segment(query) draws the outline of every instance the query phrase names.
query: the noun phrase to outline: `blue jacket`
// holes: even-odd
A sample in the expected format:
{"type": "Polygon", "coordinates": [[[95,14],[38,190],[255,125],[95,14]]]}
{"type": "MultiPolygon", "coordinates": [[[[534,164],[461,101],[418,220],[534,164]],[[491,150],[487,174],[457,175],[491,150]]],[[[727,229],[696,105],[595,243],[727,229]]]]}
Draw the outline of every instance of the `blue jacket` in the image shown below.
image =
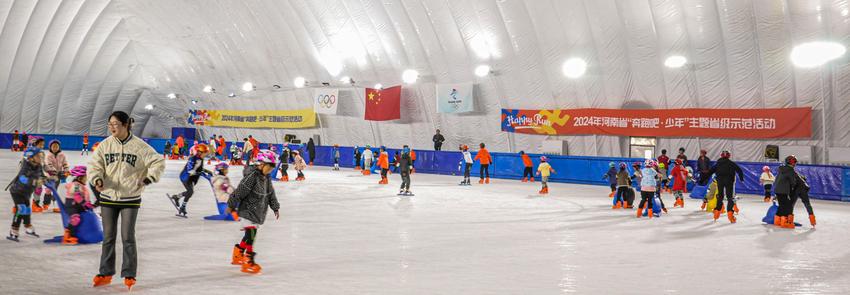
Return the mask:
{"type": "Polygon", "coordinates": [[[605,175],[605,177],[609,180],[609,184],[612,185],[617,185],[617,174],[618,172],[615,167],[611,167],[607,172],[605,175]]]}
{"type": "Polygon", "coordinates": [[[643,168],[641,171],[642,175],[641,182],[641,187],[653,187],[653,188],[657,186],[657,182],[656,178],[658,174],[658,173],[655,169],[649,168],[643,168]]]}
{"type": "Polygon", "coordinates": [[[180,180],[183,182],[187,182],[191,176],[201,176],[202,172],[204,171],[203,167],[204,163],[204,159],[196,156],[192,156],[187,162],[180,174],[180,180]]]}

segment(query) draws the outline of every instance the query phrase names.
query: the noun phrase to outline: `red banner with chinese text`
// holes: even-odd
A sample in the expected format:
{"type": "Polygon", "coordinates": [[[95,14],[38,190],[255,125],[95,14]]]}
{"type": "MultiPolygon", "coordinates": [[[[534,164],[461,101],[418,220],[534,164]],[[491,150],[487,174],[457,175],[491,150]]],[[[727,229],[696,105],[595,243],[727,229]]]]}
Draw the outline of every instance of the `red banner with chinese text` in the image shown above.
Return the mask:
{"type": "Polygon", "coordinates": [[[675,109],[653,110],[591,109],[532,110],[502,109],[501,120],[502,131],[519,133],[549,135],[607,135],[657,137],[695,137],[718,138],[762,139],[771,138],[812,138],[812,109],[807,108],[757,109],[675,109]]]}

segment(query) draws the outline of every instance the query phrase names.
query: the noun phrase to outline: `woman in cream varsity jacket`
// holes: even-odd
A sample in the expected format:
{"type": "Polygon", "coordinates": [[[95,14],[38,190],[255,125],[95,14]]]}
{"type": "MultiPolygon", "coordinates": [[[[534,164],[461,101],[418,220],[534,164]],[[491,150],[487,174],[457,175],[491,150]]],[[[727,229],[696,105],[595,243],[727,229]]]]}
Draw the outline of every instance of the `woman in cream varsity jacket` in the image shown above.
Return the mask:
{"type": "Polygon", "coordinates": [[[128,288],[132,287],[136,282],[137,258],[135,235],[135,224],[145,186],[158,181],[165,168],[163,159],[155,150],[142,140],[132,135],[130,131],[133,121],[126,112],[116,111],[109,118],[108,126],[111,136],[102,141],[93,154],[89,167],[89,174],[90,183],[95,189],[98,204],[102,207],[101,212],[104,234],[99,274],[93,279],[95,287],[109,284],[115,272],[115,242],[119,217],[121,222],[121,231],[123,246],[123,258],[121,275],[128,288]]]}

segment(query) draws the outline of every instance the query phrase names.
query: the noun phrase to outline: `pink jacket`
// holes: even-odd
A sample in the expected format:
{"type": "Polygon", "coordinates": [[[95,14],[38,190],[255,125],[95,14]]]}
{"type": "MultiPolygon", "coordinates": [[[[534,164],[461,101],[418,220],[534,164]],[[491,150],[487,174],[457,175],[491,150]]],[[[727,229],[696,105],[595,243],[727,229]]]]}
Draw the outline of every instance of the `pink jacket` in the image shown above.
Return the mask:
{"type": "Polygon", "coordinates": [[[59,152],[59,153],[55,155],[49,151],[45,151],[45,156],[46,154],[44,169],[48,174],[51,178],[57,178],[63,174],[69,171],[69,165],[63,152],[59,152]]]}
{"type": "Polygon", "coordinates": [[[80,183],[75,181],[71,181],[65,185],[67,194],[66,199],[73,199],[75,204],[84,204],[89,203],[90,198],[88,189],[85,184],[80,183]]]}

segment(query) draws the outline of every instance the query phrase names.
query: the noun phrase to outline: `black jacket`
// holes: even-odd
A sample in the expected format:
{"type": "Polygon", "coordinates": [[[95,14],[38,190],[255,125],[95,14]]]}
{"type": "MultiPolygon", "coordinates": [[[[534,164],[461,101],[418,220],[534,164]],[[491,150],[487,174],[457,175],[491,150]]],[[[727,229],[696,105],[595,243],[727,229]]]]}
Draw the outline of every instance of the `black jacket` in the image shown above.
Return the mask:
{"type": "Polygon", "coordinates": [[[269,207],[276,212],[280,209],[280,205],[276,197],[271,178],[265,175],[258,169],[252,169],[242,181],[228,200],[228,206],[232,209],[236,209],[240,217],[258,224],[263,224],[269,207]]]}
{"type": "Polygon", "coordinates": [[[432,139],[432,141],[436,143],[441,144],[445,141],[445,138],[440,134],[435,134],[432,139]]]}
{"type": "MultiPolygon", "coordinates": [[[[24,160],[21,164],[20,170],[17,176],[12,181],[10,185],[10,192],[14,198],[17,196],[22,196],[28,198],[33,193],[36,188],[36,182],[41,178],[43,178],[43,169],[41,165],[33,164],[26,160],[24,160]]],[[[23,200],[15,200],[17,203],[23,200]]],[[[26,200],[22,201],[26,203],[26,200]]]]}
{"type": "Polygon", "coordinates": [[[315,153],[315,145],[313,141],[309,141],[307,144],[307,150],[311,155],[315,153]]]}
{"type": "Polygon", "coordinates": [[[697,163],[697,170],[701,172],[705,172],[710,171],[711,167],[711,161],[709,157],[705,156],[698,158],[697,163]]]}
{"type": "Polygon", "coordinates": [[[712,168],[710,172],[716,175],[716,179],[720,182],[734,182],[735,178],[735,175],[737,175],[739,180],[743,181],[744,177],[742,169],[734,162],[727,158],[720,158],[715,164],[712,168]]]}
{"type": "Polygon", "coordinates": [[[412,161],[409,153],[403,153],[399,158],[397,165],[400,167],[401,172],[410,172],[411,165],[412,161]]]}
{"type": "Polygon", "coordinates": [[[776,194],[791,194],[793,190],[798,184],[798,176],[793,167],[787,165],[779,166],[778,172],[779,171],[774,184],[774,190],[776,194]]]}

